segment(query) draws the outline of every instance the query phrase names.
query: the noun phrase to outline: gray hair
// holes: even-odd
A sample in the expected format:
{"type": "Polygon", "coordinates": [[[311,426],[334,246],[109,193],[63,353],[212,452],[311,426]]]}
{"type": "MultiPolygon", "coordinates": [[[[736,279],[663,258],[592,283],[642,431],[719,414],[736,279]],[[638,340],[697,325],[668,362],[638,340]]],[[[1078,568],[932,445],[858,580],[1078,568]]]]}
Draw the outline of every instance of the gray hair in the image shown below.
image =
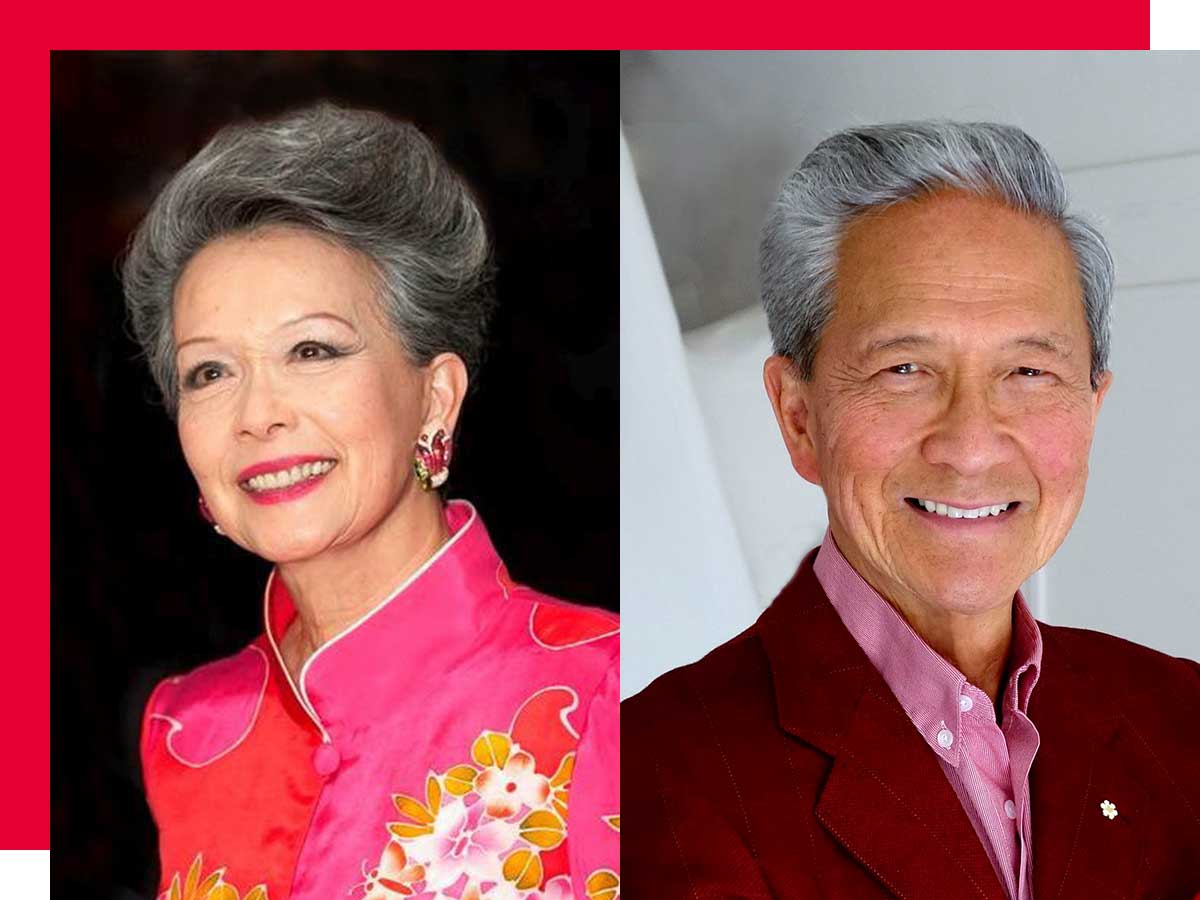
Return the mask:
{"type": "Polygon", "coordinates": [[[840,240],[853,220],[865,211],[924,196],[942,189],[954,189],[999,200],[1011,208],[1050,221],[1060,228],[1073,252],[1079,274],[1091,344],[1091,383],[1094,391],[1107,364],[1110,342],[1110,311],[1114,280],[1114,262],[1102,234],[1081,218],[1067,213],[1067,196],[1061,173],[1044,148],[1018,127],[1000,124],[929,121],[851,128],[823,140],[786,179],[764,226],[759,254],[762,297],[776,353],[791,358],[803,380],[811,379],[820,337],[833,312],[835,271],[840,240]]]}
{"type": "Polygon", "coordinates": [[[322,103],[270,121],[230,125],[220,131],[163,188],[133,237],[123,265],[123,285],[130,324],[171,415],[177,411],[179,389],[172,324],[173,289],[189,260],[214,238],[273,225],[299,226],[367,257],[378,275],[380,303],[412,362],[422,366],[442,351],[458,354],[472,374],[481,360],[492,307],[490,246],[485,222],[471,191],[416,127],[371,111],[349,110],[322,103]]]}

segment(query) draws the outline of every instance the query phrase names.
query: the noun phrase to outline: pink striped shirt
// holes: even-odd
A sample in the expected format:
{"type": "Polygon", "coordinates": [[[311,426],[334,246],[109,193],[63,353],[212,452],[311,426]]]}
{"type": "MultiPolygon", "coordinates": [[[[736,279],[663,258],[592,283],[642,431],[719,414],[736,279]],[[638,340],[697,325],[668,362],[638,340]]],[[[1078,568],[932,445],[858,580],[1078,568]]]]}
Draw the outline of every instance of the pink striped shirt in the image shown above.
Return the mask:
{"type": "Polygon", "coordinates": [[[817,577],[844,624],[877,669],[939,761],[992,862],[999,879],[1011,900],[1032,900],[1029,772],[1039,745],[1038,731],[1025,713],[1040,670],[1042,647],[1040,632],[1019,591],[1014,597],[1014,628],[1008,682],[1004,687],[1002,724],[997,724],[994,706],[987,694],[968,682],[965,676],[924,642],[899,613],[850,566],[828,530],[813,566],[817,577]]]}

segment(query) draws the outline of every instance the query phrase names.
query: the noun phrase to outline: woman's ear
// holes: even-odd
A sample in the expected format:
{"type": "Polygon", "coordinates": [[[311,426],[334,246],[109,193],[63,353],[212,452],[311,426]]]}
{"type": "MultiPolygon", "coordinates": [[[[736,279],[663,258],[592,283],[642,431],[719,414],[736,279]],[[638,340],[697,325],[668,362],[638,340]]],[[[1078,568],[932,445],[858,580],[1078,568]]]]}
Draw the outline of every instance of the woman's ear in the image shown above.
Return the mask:
{"type": "Polygon", "coordinates": [[[777,422],[794,468],[805,480],[820,486],[820,475],[812,433],[811,394],[811,383],[801,380],[793,362],[788,357],[773,355],[765,361],[763,374],[765,387],[776,416],[777,422]]]}
{"type": "Polygon", "coordinates": [[[469,378],[465,364],[457,354],[447,352],[434,357],[425,368],[426,380],[426,400],[425,429],[432,431],[442,427],[449,436],[453,434],[469,384],[469,378]]]}

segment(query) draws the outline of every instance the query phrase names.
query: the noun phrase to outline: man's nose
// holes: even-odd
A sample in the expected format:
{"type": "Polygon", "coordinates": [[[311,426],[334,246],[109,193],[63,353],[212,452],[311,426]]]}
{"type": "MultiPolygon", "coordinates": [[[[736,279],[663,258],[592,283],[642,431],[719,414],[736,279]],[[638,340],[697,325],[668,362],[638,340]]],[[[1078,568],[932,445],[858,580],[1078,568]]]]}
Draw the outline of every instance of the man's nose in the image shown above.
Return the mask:
{"type": "Polygon", "coordinates": [[[957,384],[939,415],[934,428],[922,445],[923,456],[931,463],[948,466],[963,476],[978,475],[1010,459],[1014,451],[1012,438],[1005,424],[997,413],[994,400],[986,383],[964,379],[957,384]]]}

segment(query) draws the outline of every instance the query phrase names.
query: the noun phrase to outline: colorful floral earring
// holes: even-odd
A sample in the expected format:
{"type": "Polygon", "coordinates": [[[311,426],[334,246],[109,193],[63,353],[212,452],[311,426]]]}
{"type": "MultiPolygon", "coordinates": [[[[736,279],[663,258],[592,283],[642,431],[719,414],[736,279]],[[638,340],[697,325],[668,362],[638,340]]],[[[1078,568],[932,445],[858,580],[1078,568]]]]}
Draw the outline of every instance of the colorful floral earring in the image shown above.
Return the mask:
{"type": "Polygon", "coordinates": [[[432,491],[444,484],[449,474],[449,465],[451,457],[451,440],[443,428],[438,428],[431,436],[426,432],[421,433],[414,449],[413,469],[419,484],[424,491],[432,491]]]}
{"type": "Polygon", "coordinates": [[[224,535],[224,533],[216,522],[202,494],[200,494],[198,500],[199,510],[201,515],[208,523],[212,525],[215,532],[219,535],[224,535]]]}

